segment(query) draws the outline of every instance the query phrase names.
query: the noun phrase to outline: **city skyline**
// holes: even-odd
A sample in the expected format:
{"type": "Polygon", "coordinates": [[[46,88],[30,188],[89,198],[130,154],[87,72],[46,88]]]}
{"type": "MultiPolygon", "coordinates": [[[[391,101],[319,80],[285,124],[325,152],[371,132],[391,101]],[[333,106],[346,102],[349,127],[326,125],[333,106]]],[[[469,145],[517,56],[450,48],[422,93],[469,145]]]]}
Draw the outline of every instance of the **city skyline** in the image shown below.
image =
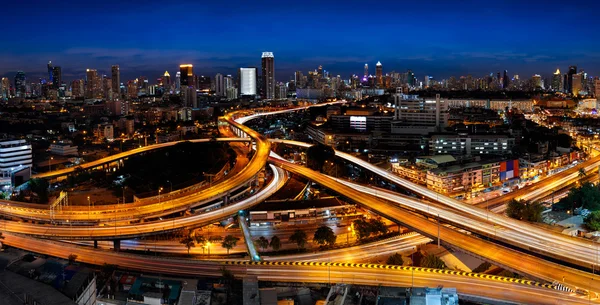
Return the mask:
{"type": "MultiPolygon", "coordinates": [[[[0,75],[12,78],[20,69],[33,79],[46,76],[45,64],[50,60],[62,68],[63,80],[81,79],[88,67],[110,76],[110,66],[120,64],[123,80],[144,76],[154,79],[184,63],[193,63],[197,75],[234,74],[239,67],[259,67],[261,52],[273,52],[277,58],[275,73],[278,81],[288,81],[296,70],[307,71],[322,65],[325,69],[345,78],[352,74],[360,74],[364,62],[373,67],[377,61],[382,61],[384,74],[393,70],[400,72],[410,69],[419,76],[432,75],[437,79],[465,75],[479,76],[508,70],[510,76],[517,74],[527,76],[535,74],[549,75],[557,68],[564,70],[571,65],[576,65],[592,75],[600,74],[600,59],[595,53],[600,44],[590,38],[599,23],[593,15],[595,3],[565,6],[557,1],[519,3],[512,1],[499,4],[477,4],[475,8],[434,1],[426,9],[416,4],[386,3],[385,8],[361,6],[351,1],[341,5],[325,3],[292,7],[282,3],[257,4],[233,3],[234,9],[213,4],[185,4],[186,10],[196,16],[184,31],[174,30],[182,27],[186,18],[178,18],[182,6],[174,4],[162,5],[159,11],[151,5],[140,7],[130,4],[119,4],[117,9],[107,9],[110,5],[97,6],[67,1],[58,6],[43,2],[35,3],[27,12],[27,22],[21,24],[24,35],[11,36],[11,43],[1,50],[0,75]],[[55,28],[68,29],[63,35],[50,35],[38,29],[48,16],[53,16],[55,28]],[[87,26],[72,26],[85,21],[87,26]],[[154,22],[151,27],[143,25],[149,21],[154,22]],[[268,26],[260,26],[259,22],[268,22],[268,26]]],[[[24,13],[16,4],[8,4],[6,22],[13,25],[23,21],[24,13]]]]}

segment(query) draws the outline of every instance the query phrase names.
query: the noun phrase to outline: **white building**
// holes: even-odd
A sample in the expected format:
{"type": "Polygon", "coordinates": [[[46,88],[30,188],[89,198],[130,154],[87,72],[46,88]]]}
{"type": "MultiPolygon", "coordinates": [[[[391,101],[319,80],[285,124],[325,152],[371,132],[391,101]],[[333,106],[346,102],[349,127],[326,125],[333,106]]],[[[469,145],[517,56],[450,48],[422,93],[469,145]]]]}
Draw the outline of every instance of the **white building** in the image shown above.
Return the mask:
{"type": "Polygon", "coordinates": [[[449,115],[447,102],[441,100],[438,94],[435,99],[424,99],[420,98],[416,95],[409,95],[398,93],[394,95],[395,110],[394,115],[394,120],[391,127],[391,132],[395,134],[426,134],[430,132],[440,131],[444,129],[448,124],[449,115]]]}
{"type": "Polygon", "coordinates": [[[257,94],[257,72],[256,68],[239,68],[240,84],[240,95],[253,96],[257,94]]]}
{"type": "Polygon", "coordinates": [[[25,140],[8,140],[4,141],[0,141],[0,186],[9,186],[13,184],[13,182],[18,185],[28,180],[31,174],[32,158],[32,146],[25,140]]]}
{"type": "Polygon", "coordinates": [[[430,139],[429,148],[431,154],[471,155],[499,155],[510,154],[515,143],[515,139],[505,135],[480,135],[454,134],[446,135],[443,134],[439,135],[432,135],[430,139]]]}
{"type": "Polygon", "coordinates": [[[55,155],[66,156],[74,156],[78,155],[78,147],[76,146],[72,146],[71,144],[67,143],[55,143],[50,145],[50,153],[55,155]]]}
{"type": "Polygon", "coordinates": [[[105,139],[109,141],[113,141],[114,139],[114,129],[112,124],[108,124],[104,123],[106,124],[98,124],[95,129],[94,132],[94,136],[99,140],[103,140],[105,139]]]}

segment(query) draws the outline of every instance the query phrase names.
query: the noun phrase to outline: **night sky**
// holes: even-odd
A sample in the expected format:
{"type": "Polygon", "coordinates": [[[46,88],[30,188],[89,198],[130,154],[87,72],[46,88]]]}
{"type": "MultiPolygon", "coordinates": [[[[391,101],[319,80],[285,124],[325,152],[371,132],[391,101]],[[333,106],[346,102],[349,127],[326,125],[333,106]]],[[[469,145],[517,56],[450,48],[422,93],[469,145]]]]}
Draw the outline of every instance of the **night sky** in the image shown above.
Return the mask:
{"type": "Polygon", "coordinates": [[[3,33],[0,45],[0,75],[13,77],[16,70],[24,70],[30,80],[44,76],[48,60],[62,67],[63,79],[83,78],[85,68],[96,68],[102,73],[110,74],[110,64],[120,64],[123,81],[140,76],[156,79],[167,70],[174,76],[180,63],[193,63],[195,74],[212,76],[216,73],[233,74],[239,66],[260,66],[261,51],[272,51],[275,55],[276,78],[279,82],[289,80],[295,70],[313,70],[320,64],[334,75],[340,74],[346,79],[351,73],[361,74],[365,63],[369,64],[373,75],[377,60],[383,63],[384,72],[413,70],[417,76],[432,75],[437,79],[470,74],[477,76],[508,69],[509,75],[518,74],[527,77],[535,73],[548,75],[558,68],[564,73],[569,65],[575,65],[594,75],[600,75],[600,1],[589,0],[571,1],[511,1],[447,1],[275,1],[111,1],[87,1],[83,0],[37,1],[2,1],[2,15],[3,33]]]}

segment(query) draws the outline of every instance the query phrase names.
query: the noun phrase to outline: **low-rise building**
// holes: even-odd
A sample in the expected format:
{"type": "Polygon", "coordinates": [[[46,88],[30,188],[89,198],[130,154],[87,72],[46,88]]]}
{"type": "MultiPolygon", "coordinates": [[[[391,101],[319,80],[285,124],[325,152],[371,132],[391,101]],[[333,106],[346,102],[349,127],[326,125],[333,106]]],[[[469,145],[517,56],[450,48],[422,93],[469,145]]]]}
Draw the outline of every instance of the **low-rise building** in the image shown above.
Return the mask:
{"type": "Polygon", "coordinates": [[[78,147],[74,146],[70,143],[52,143],[49,148],[51,154],[63,156],[74,156],[78,155],[78,147]]]}
{"type": "Polygon", "coordinates": [[[356,213],[355,206],[346,204],[334,197],[314,200],[304,200],[300,201],[288,200],[269,201],[261,203],[254,207],[249,213],[251,226],[270,225],[285,222],[305,222],[310,220],[325,219],[350,214],[356,213]]]}
{"type": "Polygon", "coordinates": [[[0,187],[17,186],[30,179],[31,174],[32,158],[32,146],[25,139],[16,139],[14,140],[6,140],[0,141],[0,187]]]}
{"type": "Polygon", "coordinates": [[[511,153],[515,143],[515,138],[505,135],[479,135],[457,134],[435,134],[430,136],[429,149],[431,154],[471,155],[506,155],[511,153]]]}

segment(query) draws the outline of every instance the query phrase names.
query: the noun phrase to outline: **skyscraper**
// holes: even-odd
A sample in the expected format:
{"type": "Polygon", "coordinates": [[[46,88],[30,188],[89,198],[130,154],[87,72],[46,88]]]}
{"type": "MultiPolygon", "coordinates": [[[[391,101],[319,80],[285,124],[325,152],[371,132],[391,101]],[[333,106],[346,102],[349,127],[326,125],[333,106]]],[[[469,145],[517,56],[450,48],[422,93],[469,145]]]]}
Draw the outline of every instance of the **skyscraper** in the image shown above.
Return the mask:
{"type": "Polygon", "coordinates": [[[376,65],[376,82],[379,87],[383,87],[383,79],[382,68],[382,64],[378,61],[376,65]]]}
{"type": "Polygon", "coordinates": [[[552,90],[556,92],[557,92],[561,91],[562,87],[561,85],[562,83],[561,79],[562,79],[560,70],[557,68],[556,72],[553,74],[552,81],[552,90]]]}
{"type": "Polygon", "coordinates": [[[224,96],[225,94],[225,89],[224,78],[222,74],[218,73],[217,73],[215,77],[215,94],[218,96],[224,96]]]}
{"type": "Polygon", "coordinates": [[[1,78],[0,87],[0,98],[2,99],[6,99],[10,97],[10,81],[7,77],[3,77],[1,78]]]}
{"type": "Polygon", "coordinates": [[[15,76],[14,79],[14,84],[15,96],[18,97],[24,98],[26,93],[26,77],[24,72],[22,71],[18,71],[15,76]]]}
{"type": "Polygon", "coordinates": [[[88,98],[97,98],[99,94],[100,88],[100,84],[101,82],[99,76],[98,78],[97,70],[93,69],[87,69],[86,72],[86,92],[85,97],[88,98]]]}
{"type": "Polygon", "coordinates": [[[368,64],[365,63],[364,68],[364,77],[366,78],[368,75],[368,64]]]}
{"type": "Polygon", "coordinates": [[[193,65],[191,64],[183,64],[181,65],[180,66],[180,85],[183,86],[193,86],[193,65]]]}
{"type": "Polygon", "coordinates": [[[177,73],[176,71],[175,87],[176,93],[179,93],[181,88],[181,73],[179,70],[177,73]]]}
{"type": "Polygon", "coordinates": [[[75,98],[80,98],[84,97],[85,93],[83,92],[85,91],[84,86],[84,80],[74,80],[71,85],[72,95],[75,98]]]}
{"type": "Polygon", "coordinates": [[[62,82],[62,75],[61,68],[60,66],[56,66],[52,68],[52,82],[53,86],[51,86],[55,89],[57,89],[61,86],[62,82]]]}
{"type": "Polygon", "coordinates": [[[165,72],[162,79],[164,89],[165,88],[171,89],[170,88],[171,84],[171,80],[170,75],[167,70],[165,72]]]}
{"type": "Polygon", "coordinates": [[[577,95],[582,91],[582,75],[577,73],[571,76],[572,87],[571,88],[571,93],[576,96],[577,95]]]}
{"type": "Polygon", "coordinates": [[[507,72],[507,70],[504,70],[503,77],[503,89],[506,90],[508,89],[509,85],[509,78],[507,72]]]}
{"type": "Polygon", "coordinates": [[[577,74],[577,67],[575,66],[570,66],[567,75],[567,87],[565,91],[568,93],[573,93],[573,75],[577,74]]]}
{"type": "Polygon", "coordinates": [[[274,67],[274,56],[272,52],[262,52],[262,87],[263,85],[262,92],[263,98],[270,99],[275,99],[275,90],[274,67]]]}
{"type": "Polygon", "coordinates": [[[120,69],[119,65],[112,65],[111,69],[112,75],[111,74],[113,98],[117,99],[121,97],[120,86],[121,82],[120,81],[120,69]]]}
{"type": "Polygon", "coordinates": [[[239,68],[238,76],[239,78],[239,94],[243,96],[253,96],[257,94],[257,90],[256,86],[257,80],[257,69],[252,67],[253,68],[239,68]]]}
{"type": "Polygon", "coordinates": [[[49,61],[47,65],[48,78],[48,82],[53,82],[53,67],[51,61],[49,61]]]}

